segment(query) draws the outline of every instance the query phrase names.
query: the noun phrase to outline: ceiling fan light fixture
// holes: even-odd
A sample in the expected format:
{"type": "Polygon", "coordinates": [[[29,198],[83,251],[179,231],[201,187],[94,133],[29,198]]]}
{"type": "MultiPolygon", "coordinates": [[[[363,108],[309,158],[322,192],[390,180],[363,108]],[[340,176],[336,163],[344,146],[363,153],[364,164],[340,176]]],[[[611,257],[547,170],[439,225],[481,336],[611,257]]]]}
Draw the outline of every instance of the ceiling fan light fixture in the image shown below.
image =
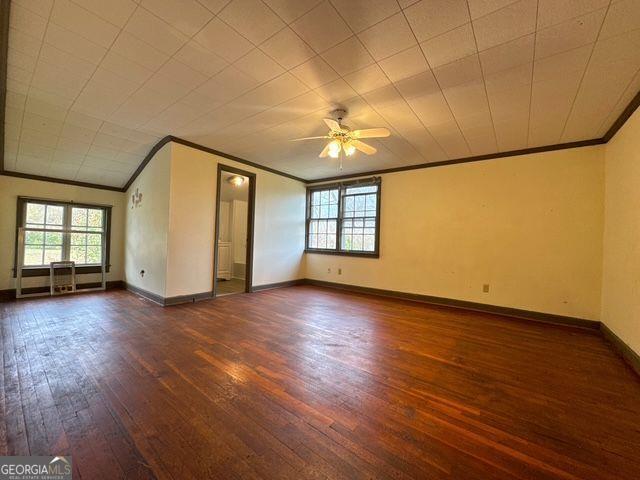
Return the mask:
{"type": "Polygon", "coordinates": [[[356,150],[355,146],[354,146],[350,143],[346,143],[343,145],[343,149],[346,155],[346,156],[350,156],[354,154],[356,150]]]}
{"type": "Polygon", "coordinates": [[[235,175],[233,176],[228,178],[227,181],[233,186],[237,188],[241,187],[244,183],[245,181],[245,177],[239,175],[235,175]]]}
{"type": "Polygon", "coordinates": [[[332,158],[338,158],[341,148],[341,143],[337,140],[333,140],[329,145],[329,156],[332,158]]]}

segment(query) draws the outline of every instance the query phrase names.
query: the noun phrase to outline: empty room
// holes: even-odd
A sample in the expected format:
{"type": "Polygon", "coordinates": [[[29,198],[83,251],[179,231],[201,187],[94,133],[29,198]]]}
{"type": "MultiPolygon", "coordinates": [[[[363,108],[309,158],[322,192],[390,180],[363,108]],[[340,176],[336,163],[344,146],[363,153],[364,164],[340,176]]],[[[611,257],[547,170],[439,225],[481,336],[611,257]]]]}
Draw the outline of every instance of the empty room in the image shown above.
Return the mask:
{"type": "Polygon", "coordinates": [[[15,480],[118,479],[387,479],[634,480],[640,473],[640,0],[0,0],[0,478],[15,480]]]}

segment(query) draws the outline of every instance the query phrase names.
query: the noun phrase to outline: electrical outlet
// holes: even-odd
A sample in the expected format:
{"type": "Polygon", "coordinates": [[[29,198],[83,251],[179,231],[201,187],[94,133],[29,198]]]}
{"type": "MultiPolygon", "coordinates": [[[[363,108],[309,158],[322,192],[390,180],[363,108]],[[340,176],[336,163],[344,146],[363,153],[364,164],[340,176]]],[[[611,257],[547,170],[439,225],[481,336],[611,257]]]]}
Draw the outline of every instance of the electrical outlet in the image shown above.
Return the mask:
{"type": "Polygon", "coordinates": [[[490,289],[490,285],[488,284],[483,284],[483,291],[484,293],[488,293],[490,289]]]}
{"type": "Polygon", "coordinates": [[[331,268],[327,268],[327,273],[330,274],[331,272],[331,268]]]}
{"type": "Polygon", "coordinates": [[[342,270],[340,267],[338,270],[338,275],[341,275],[342,274],[342,270]]]}

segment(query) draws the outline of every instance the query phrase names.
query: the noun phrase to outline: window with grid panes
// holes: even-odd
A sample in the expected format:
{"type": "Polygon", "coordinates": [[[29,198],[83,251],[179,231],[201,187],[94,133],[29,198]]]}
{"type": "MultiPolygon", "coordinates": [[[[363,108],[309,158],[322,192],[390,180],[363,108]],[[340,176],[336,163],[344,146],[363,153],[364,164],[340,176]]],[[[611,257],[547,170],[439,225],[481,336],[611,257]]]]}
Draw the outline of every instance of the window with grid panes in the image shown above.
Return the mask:
{"type": "Polygon", "coordinates": [[[73,204],[41,200],[20,198],[18,204],[18,217],[20,221],[20,226],[26,226],[23,265],[27,267],[48,267],[49,263],[53,261],[70,260],[75,262],[77,266],[96,266],[102,264],[103,247],[102,243],[103,237],[102,233],[107,229],[107,207],[77,205],[73,204]],[[73,230],[65,233],[61,230],[73,230]]]}
{"type": "Polygon", "coordinates": [[[315,187],[310,187],[308,191],[307,220],[307,251],[329,253],[377,256],[378,252],[378,227],[380,192],[380,180],[376,178],[371,180],[315,187]]]}

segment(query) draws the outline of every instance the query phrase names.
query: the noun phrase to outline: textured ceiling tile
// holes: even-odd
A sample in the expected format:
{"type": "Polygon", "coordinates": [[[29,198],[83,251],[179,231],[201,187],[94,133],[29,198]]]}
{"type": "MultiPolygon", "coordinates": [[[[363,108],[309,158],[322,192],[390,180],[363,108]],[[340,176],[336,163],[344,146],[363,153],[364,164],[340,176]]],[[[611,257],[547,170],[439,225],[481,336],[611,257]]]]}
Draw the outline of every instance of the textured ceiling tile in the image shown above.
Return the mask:
{"type": "Polygon", "coordinates": [[[88,79],[96,68],[95,64],[67,53],[57,48],[47,44],[43,44],[40,53],[39,62],[51,64],[51,65],[71,71],[80,77],[88,79]]]}
{"type": "Polygon", "coordinates": [[[438,92],[432,94],[428,94],[410,99],[409,104],[423,124],[427,127],[434,125],[440,125],[454,120],[450,109],[442,93],[438,92]]]}
{"type": "Polygon", "coordinates": [[[480,52],[479,55],[484,74],[488,75],[513,68],[520,65],[533,62],[534,50],[534,35],[528,35],[506,43],[480,52]]]}
{"type": "Polygon", "coordinates": [[[543,145],[551,145],[559,143],[565,123],[570,111],[581,80],[581,74],[578,72],[564,77],[559,81],[553,81],[537,82],[533,84],[531,103],[529,142],[528,146],[533,147],[543,145]]]}
{"type": "Polygon", "coordinates": [[[463,0],[423,0],[410,6],[405,11],[408,20],[419,42],[422,42],[469,22],[469,14],[466,2],[463,0]]]}
{"type": "Polygon", "coordinates": [[[339,78],[338,74],[335,71],[322,57],[317,56],[291,70],[291,73],[304,83],[310,88],[314,89],[339,78]]]}
{"type": "Polygon", "coordinates": [[[223,58],[229,62],[233,62],[250,51],[253,47],[251,43],[218,18],[213,18],[193,39],[210,51],[223,58]]]}
{"type": "Polygon", "coordinates": [[[353,36],[321,54],[325,61],[339,74],[343,76],[361,69],[374,63],[374,60],[362,44],[358,37],[353,36]]]}
{"type": "Polygon", "coordinates": [[[597,36],[605,14],[606,9],[601,9],[583,16],[569,20],[560,24],[538,31],[536,35],[536,42],[535,51],[536,59],[543,58],[594,42],[597,36]]]}
{"type": "Polygon", "coordinates": [[[517,66],[510,69],[504,70],[494,74],[489,75],[485,75],[485,85],[489,95],[502,91],[525,86],[528,87],[532,82],[532,73],[533,63],[528,63],[517,66]]]}
{"type": "Polygon", "coordinates": [[[230,100],[240,95],[257,86],[257,81],[251,77],[232,66],[230,66],[215,76],[196,90],[214,99],[223,101],[230,100]]]}
{"type": "Polygon", "coordinates": [[[504,122],[514,118],[521,118],[525,117],[528,121],[531,91],[531,85],[517,85],[512,88],[499,90],[494,92],[489,92],[488,96],[489,104],[492,116],[495,123],[504,122]]]}
{"type": "Polygon", "coordinates": [[[417,45],[378,62],[379,65],[392,82],[398,82],[404,79],[414,76],[427,70],[428,66],[426,62],[420,47],[417,45]]]}
{"type": "Polygon", "coordinates": [[[315,56],[315,52],[290,28],[285,28],[263,43],[259,48],[262,50],[286,69],[291,69],[303,63],[307,60],[315,56]]]}
{"type": "Polygon", "coordinates": [[[144,83],[145,79],[132,80],[131,77],[122,76],[124,72],[120,71],[116,73],[99,66],[85,88],[96,88],[95,92],[99,94],[107,92],[117,94],[123,100],[128,96],[133,93],[144,83]]]}
{"type": "MultiPolygon", "coordinates": [[[[7,53],[15,52],[16,55],[20,54],[35,57],[37,57],[39,51],[42,44],[41,40],[12,27],[9,30],[9,43],[11,47],[7,53]]],[[[53,27],[53,24],[49,25],[53,27]]]]}
{"type": "Polygon", "coordinates": [[[229,0],[197,0],[200,4],[209,10],[212,14],[218,14],[229,2],[229,0]]]}
{"type": "Polygon", "coordinates": [[[51,11],[54,1],[52,0],[41,0],[37,1],[29,0],[12,0],[12,10],[18,6],[26,9],[44,18],[48,17],[51,11]]]}
{"type": "Polygon", "coordinates": [[[561,77],[571,72],[580,71],[584,71],[589,60],[593,47],[592,43],[587,45],[541,59],[535,62],[533,76],[534,82],[551,80],[555,78],[561,77]]]}
{"type": "Polygon", "coordinates": [[[145,128],[164,134],[165,132],[172,133],[180,127],[195,119],[200,116],[200,112],[196,109],[185,104],[179,102],[172,105],[155,117],[145,125],[145,128]]]}
{"type": "Polygon", "coordinates": [[[514,3],[519,0],[468,0],[469,10],[470,10],[471,18],[474,19],[481,17],[496,11],[509,5],[514,3]]]}
{"type": "Polygon", "coordinates": [[[400,9],[396,0],[333,0],[333,4],[352,29],[356,32],[360,32],[398,12],[400,9]]]}
{"type": "Polygon", "coordinates": [[[172,58],[163,65],[156,73],[169,78],[173,81],[186,87],[190,90],[195,88],[203,83],[207,80],[207,76],[172,58]]]}
{"type": "Polygon", "coordinates": [[[476,115],[480,113],[487,114],[489,113],[487,98],[483,82],[472,82],[443,90],[443,93],[454,115],[457,119],[467,116],[476,115]]]}
{"type": "Polygon", "coordinates": [[[640,57],[634,62],[624,59],[604,64],[600,63],[590,63],[586,72],[565,129],[563,139],[571,140],[584,138],[593,138],[600,129],[601,121],[615,106],[618,100],[637,73],[640,68],[640,57]]]}
{"type": "Polygon", "coordinates": [[[285,25],[282,21],[269,7],[259,0],[232,0],[222,11],[218,17],[233,28],[250,41],[257,45],[261,43],[282,29],[285,25]]]}
{"type": "Polygon", "coordinates": [[[609,8],[608,12],[603,24],[600,38],[604,39],[633,30],[638,29],[640,24],[640,3],[636,0],[622,0],[617,2],[613,2],[609,8]]]}
{"type": "Polygon", "coordinates": [[[154,72],[134,62],[111,50],[110,50],[100,64],[100,68],[107,70],[120,75],[121,76],[126,75],[127,78],[133,82],[140,84],[147,80],[154,72]]]}
{"type": "Polygon", "coordinates": [[[121,186],[153,146],[164,135],[173,134],[307,178],[338,174],[337,163],[317,160],[321,145],[310,142],[288,143],[289,138],[326,133],[322,119],[338,104],[349,110],[345,122],[355,128],[384,126],[392,130],[389,138],[372,141],[379,153],[373,157],[355,156],[342,173],[440,160],[602,136],[637,91],[640,84],[640,10],[635,0],[616,0],[611,4],[597,41],[595,37],[608,0],[539,1],[535,68],[534,47],[535,0],[457,0],[348,1],[286,0],[141,0],[138,6],[130,0],[55,0],[14,0],[10,22],[5,120],[5,166],[10,169],[121,186]]]}
{"type": "Polygon", "coordinates": [[[595,47],[589,65],[602,66],[612,63],[623,62],[637,66],[640,59],[640,29],[636,29],[617,36],[604,39],[599,39],[595,47]]]}
{"type": "Polygon", "coordinates": [[[102,120],[94,117],[92,117],[72,109],[68,113],[65,119],[65,126],[69,125],[74,126],[86,128],[90,130],[97,131],[101,126],[103,122],[102,120]]]}
{"type": "Polygon", "coordinates": [[[624,92],[620,97],[618,101],[606,118],[601,121],[600,128],[597,136],[600,137],[606,134],[610,127],[625,109],[640,90],[640,70],[628,85],[624,92]]]}
{"type": "Polygon", "coordinates": [[[384,115],[384,111],[389,110],[399,110],[407,106],[405,100],[394,86],[390,84],[373,91],[364,94],[363,97],[370,106],[380,113],[384,115]]]}
{"type": "Polygon", "coordinates": [[[538,13],[538,29],[558,24],[570,19],[608,6],[611,0],[565,0],[561,1],[553,0],[539,0],[538,13]]]}
{"type": "Polygon", "coordinates": [[[102,132],[98,132],[93,140],[93,145],[98,147],[107,148],[113,150],[119,151],[126,139],[119,137],[115,136],[102,132]]]}
{"type": "Polygon", "coordinates": [[[482,80],[482,72],[478,58],[478,55],[472,55],[439,67],[432,70],[442,89],[450,88],[459,85],[482,80]]]}
{"type": "Polygon", "coordinates": [[[92,63],[97,64],[101,61],[108,49],[95,43],[83,38],[75,33],[60,27],[53,23],[49,23],[44,40],[47,44],[55,46],[61,50],[92,63]]]}
{"type": "Polygon", "coordinates": [[[131,17],[124,30],[141,40],[145,41],[167,55],[172,55],[180,49],[187,41],[188,37],[158,17],[139,7],[131,17]]]}
{"type": "MultiPolygon", "coordinates": [[[[136,3],[131,0],[110,0],[106,2],[103,0],[74,0],[75,3],[90,11],[105,20],[121,28],[122,28],[136,7],[136,3]]],[[[38,0],[32,3],[38,3],[38,0]]]]}
{"type": "MultiPolygon", "coordinates": [[[[57,144],[59,137],[57,134],[32,129],[25,125],[21,126],[21,134],[18,139],[22,144],[32,145],[42,147],[55,148],[57,144]]],[[[20,148],[20,152],[24,153],[26,151],[22,148],[20,148]]]]}
{"type": "Polygon", "coordinates": [[[479,50],[483,50],[508,42],[535,31],[536,23],[536,0],[522,0],[485,16],[477,19],[473,21],[473,26],[475,33],[479,50]]]}
{"type": "MultiPolygon", "coordinates": [[[[148,10],[187,36],[193,36],[213,17],[212,13],[195,0],[142,0],[141,5],[148,10]]],[[[102,0],[92,0],[95,1],[104,1],[102,0]]]]}
{"type": "Polygon", "coordinates": [[[118,37],[109,52],[114,52],[152,71],[157,70],[162,64],[168,60],[169,56],[141,40],[126,32],[122,32],[118,37]]]}
{"type": "Polygon", "coordinates": [[[395,83],[396,86],[405,99],[409,99],[415,97],[436,92],[441,93],[440,88],[431,70],[427,70],[412,77],[409,77],[395,83]]]}
{"type": "Polygon", "coordinates": [[[318,94],[327,101],[337,103],[354,97],[358,94],[353,88],[342,79],[338,79],[315,89],[318,94]]]}
{"type": "Polygon", "coordinates": [[[195,70],[208,76],[212,76],[219,72],[229,65],[227,61],[204,47],[195,41],[188,41],[174,56],[174,58],[189,66],[195,70]]]}
{"type": "Polygon", "coordinates": [[[47,19],[18,4],[10,10],[10,21],[13,28],[21,33],[26,34],[37,40],[42,40],[44,36],[47,24],[47,19]]]}
{"type": "Polygon", "coordinates": [[[348,26],[329,2],[325,1],[291,24],[291,28],[309,45],[318,53],[323,51],[347,39],[352,33],[348,26]]]}
{"type": "Polygon", "coordinates": [[[414,36],[403,14],[399,13],[391,17],[362,32],[358,35],[361,40],[367,49],[376,60],[382,59],[415,45],[416,41],[414,36]]]}
{"type": "Polygon", "coordinates": [[[374,64],[359,71],[350,74],[344,77],[345,81],[359,94],[363,94],[377,89],[389,84],[389,80],[377,64],[374,64]]]}
{"type": "Polygon", "coordinates": [[[472,28],[470,23],[469,23],[424,42],[420,44],[432,69],[434,68],[473,54],[477,52],[475,40],[472,28]]]}
{"type": "Polygon", "coordinates": [[[72,31],[104,47],[109,47],[119,33],[119,28],[77,5],[74,4],[67,0],[57,0],[54,5],[51,15],[51,21],[57,25],[72,31]]]}
{"type": "Polygon", "coordinates": [[[8,68],[18,68],[22,70],[30,72],[34,72],[38,61],[38,57],[24,54],[19,52],[12,51],[8,53],[7,60],[7,64],[8,68]]]}
{"type": "Polygon", "coordinates": [[[267,5],[282,19],[286,22],[290,23],[308,12],[320,3],[323,0],[264,0],[267,5]]]}
{"type": "Polygon", "coordinates": [[[244,73],[252,77],[260,83],[270,80],[284,73],[284,69],[270,57],[260,50],[256,48],[234,63],[234,66],[244,73]]]}

